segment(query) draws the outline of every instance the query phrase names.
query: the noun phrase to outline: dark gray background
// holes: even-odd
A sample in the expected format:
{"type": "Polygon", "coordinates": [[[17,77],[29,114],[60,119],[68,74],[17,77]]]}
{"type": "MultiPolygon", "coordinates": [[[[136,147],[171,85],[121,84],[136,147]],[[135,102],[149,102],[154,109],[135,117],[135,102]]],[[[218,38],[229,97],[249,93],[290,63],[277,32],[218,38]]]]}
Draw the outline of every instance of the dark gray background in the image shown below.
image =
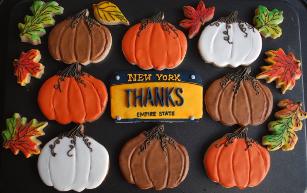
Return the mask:
{"type": "MultiPolygon", "coordinates": [[[[294,151],[288,152],[271,152],[271,169],[267,177],[260,186],[242,191],[234,188],[226,189],[210,181],[205,174],[202,163],[203,155],[209,145],[216,139],[223,136],[227,132],[232,131],[237,127],[227,127],[212,121],[204,111],[204,117],[199,123],[165,124],[166,132],[178,141],[186,146],[190,156],[190,171],[185,181],[176,189],[160,191],[164,193],[226,193],[233,192],[260,193],[303,193],[306,188],[306,149],[305,130],[298,132],[299,140],[294,151]]],[[[2,33],[1,50],[1,94],[3,98],[1,105],[1,128],[5,128],[5,118],[11,116],[14,112],[18,112],[27,117],[45,120],[38,107],[36,100],[38,90],[45,80],[66,66],[53,60],[49,55],[47,49],[47,40],[48,34],[42,37],[42,45],[36,46],[42,53],[42,62],[47,68],[42,80],[32,79],[29,86],[22,88],[17,84],[12,72],[12,60],[18,57],[21,51],[33,48],[30,44],[20,43],[18,36],[17,23],[23,21],[25,14],[30,14],[29,8],[32,1],[23,1],[19,3],[15,0],[7,0],[0,6],[2,33]]],[[[307,61],[307,23],[306,2],[295,0],[288,1],[224,0],[205,0],[207,6],[216,6],[216,11],[214,19],[227,15],[230,11],[238,10],[241,19],[251,23],[255,8],[260,4],[267,5],[270,9],[279,8],[283,10],[285,19],[281,26],[283,30],[283,36],[275,40],[263,39],[263,51],[281,47],[287,51],[292,51],[299,57],[303,52],[302,61],[307,61]],[[302,49],[300,51],[299,33],[302,37],[301,43],[302,49]],[[301,19],[298,24],[298,15],[301,19]]],[[[119,152],[123,144],[143,130],[152,128],[156,123],[124,124],[116,124],[111,120],[109,105],[106,113],[97,121],[86,125],[86,134],[91,136],[106,147],[110,154],[111,164],[109,174],[101,186],[93,190],[85,190],[84,192],[124,193],[139,192],[156,192],[152,190],[139,190],[134,186],[127,183],[121,176],[117,161],[119,152]]],[[[43,184],[39,177],[36,166],[37,155],[27,159],[22,155],[15,156],[10,152],[1,148],[1,170],[0,193],[49,193],[57,191],[43,184]]],[[[122,10],[133,25],[143,18],[148,17],[161,10],[165,12],[166,19],[177,26],[179,21],[183,18],[182,6],[190,4],[196,5],[199,0],[156,0],[152,1],[138,0],[125,1],[121,0],[114,1],[122,10]]],[[[108,26],[112,33],[113,41],[111,52],[105,61],[85,67],[84,70],[101,79],[109,86],[110,76],[115,72],[121,70],[138,70],[138,68],[128,64],[121,51],[121,40],[128,26],[108,26]]],[[[202,61],[197,49],[198,36],[189,41],[187,56],[178,70],[195,70],[203,77],[205,90],[211,82],[230,70],[226,68],[217,68],[202,61]]],[[[100,1],[80,0],[60,0],[60,4],[65,8],[64,15],[54,17],[58,22],[84,8],[91,8],[91,4],[100,1]]],[[[282,96],[279,90],[275,88],[275,83],[268,85],[274,95],[274,107],[281,98],[287,98],[303,101],[303,92],[302,78],[297,84],[294,90],[282,96]]],[[[62,126],[50,121],[48,126],[45,130],[46,135],[40,138],[44,144],[62,132],[69,130],[73,125],[62,126]]],[[[272,115],[265,124],[255,127],[250,127],[249,135],[259,141],[263,135],[267,133],[267,122],[274,119],[272,115]]],[[[263,59],[263,53],[253,65],[253,75],[259,74],[259,66],[264,64],[263,59]]],[[[307,68],[302,67],[307,74],[307,68]]],[[[46,28],[48,33],[51,28],[46,28]]]]}

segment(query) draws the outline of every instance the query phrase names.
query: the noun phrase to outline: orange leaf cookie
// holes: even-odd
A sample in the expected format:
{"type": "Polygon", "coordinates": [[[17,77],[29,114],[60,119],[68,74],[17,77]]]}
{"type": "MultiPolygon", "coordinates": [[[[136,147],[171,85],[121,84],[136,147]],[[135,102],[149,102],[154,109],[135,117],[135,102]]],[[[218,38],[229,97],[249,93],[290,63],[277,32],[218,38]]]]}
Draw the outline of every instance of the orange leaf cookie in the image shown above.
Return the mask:
{"type": "Polygon", "coordinates": [[[159,13],[153,17],[148,19],[144,19],[139,23],[130,28],[126,33],[123,38],[122,43],[122,47],[123,53],[126,58],[130,63],[139,67],[144,70],[154,69],[159,70],[168,69],[172,69],[178,66],[183,60],[185,56],[187,49],[187,41],[185,36],[183,32],[177,29],[171,24],[163,19],[164,17],[163,13],[159,13]]]}
{"type": "Polygon", "coordinates": [[[282,92],[284,95],[287,90],[291,90],[295,87],[296,80],[300,79],[301,75],[302,75],[301,66],[300,60],[297,59],[294,54],[290,52],[290,53],[286,54],[282,48],[278,48],[280,49],[266,51],[265,53],[268,57],[264,60],[269,64],[271,65],[267,66],[262,66],[260,70],[264,71],[257,75],[257,79],[265,79],[269,83],[276,80],[276,87],[281,89],[282,92]]]}
{"type": "Polygon", "coordinates": [[[15,59],[13,64],[14,66],[14,74],[17,78],[17,83],[21,85],[22,87],[31,82],[30,81],[31,77],[34,77],[40,79],[41,77],[44,73],[44,65],[40,63],[39,62],[41,58],[40,50],[32,49],[26,52],[22,52],[19,58],[20,59],[15,59]]]}
{"type": "Polygon", "coordinates": [[[2,131],[2,135],[4,140],[3,148],[9,149],[16,155],[21,151],[25,156],[27,158],[31,156],[33,154],[39,154],[40,150],[39,146],[41,143],[36,137],[44,135],[43,129],[49,124],[46,122],[39,122],[35,119],[33,119],[29,122],[27,122],[27,118],[19,116],[21,115],[17,113],[16,113],[10,118],[6,119],[6,129],[2,131]]]}

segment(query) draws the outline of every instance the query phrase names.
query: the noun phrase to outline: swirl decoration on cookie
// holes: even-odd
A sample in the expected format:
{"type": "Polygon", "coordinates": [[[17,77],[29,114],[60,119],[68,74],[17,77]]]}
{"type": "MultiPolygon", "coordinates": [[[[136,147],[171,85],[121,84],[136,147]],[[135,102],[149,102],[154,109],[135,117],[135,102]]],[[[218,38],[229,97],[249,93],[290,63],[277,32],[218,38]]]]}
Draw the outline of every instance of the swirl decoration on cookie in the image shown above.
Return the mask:
{"type": "Polygon", "coordinates": [[[170,23],[164,20],[164,15],[161,11],[158,14],[150,18],[144,19],[139,23],[131,27],[125,34],[122,41],[122,47],[123,53],[126,58],[128,62],[139,67],[144,70],[155,69],[155,70],[172,69],[180,65],[184,58],[187,50],[187,41],[185,36],[183,32],[177,29],[170,23]]]}
{"type": "Polygon", "coordinates": [[[176,143],[174,139],[168,136],[164,133],[164,125],[160,125],[156,127],[149,131],[145,131],[144,134],[146,137],[146,138],[144,142],[140,147],[140,152],[146,151],[147,148],[150,144],[153,139],[159,140],[160,142],[161,147],[166,154],[167,154],[167,149],[166,149],[168,144],[172,144],[176,143]]]}
{"type": "Polygon", "coordinates": [[[112,37],[110,32],[108,28],[102,25],[95,20],[89,17],[89,11],[86,9],[77,14],[66,19],[55,26],[50,33],[48,41],[48,45],[49,51],[51,55],[55,60],[59,60],[67,64],[73,64],[78,63],[83,65],[87,65],[91,63],[98,63],[105,59],[109,52],[112,44],[112,37]]]}
{"type": "Polygon", "coordinates": [[[200,53],[204,60],[209,63],[212,63],[219,67],[224,67],[228,66],[233,67],[237,67],[241,65],[245,66],[249,65],[257,59],[261,51],[262,47],[262,39],[260,34],[257,29],[252,26],[246,22],[242,21],[238,18],[238,12],[236,11],[230,14],[229,16],[221,18],[205,27],[201,34],[198,44],[200,53]]]}
{"type": "Polygon", "coordinates": [[[273,96],[271,92],[268,87],[267,87],[250,75],[250,67],[242,67],[232,73],[230,73],[219,79],[214,81],[209,87],[205,95],[205,105],[208,113],[213,120],[218,121],[226,125],[235,125],[237,124],[242,126],[253,125],[258,125],[263,123],[269,116],[272,110],[273,102],[273,96]]]}
{"type": "Polygon", "coordinates": [[[267,150],[260,145],[252,139],[247,137],[247,127],[241,127],[233,133],[226,134],[226,135],[212,143],[205,153],[203,162],[207,174],[210,179],[214,182],[218,183],[224,187],[228,188],[235,187],[242,189],[249,187],[254,187],[260,184],[265,178],[269,171],[270,165],[270,155],[267,150]]]}
{"type": "Polygon", "coordinates": [[[42,86],[39,91],[38,98],[38,104],[43,114],[50,120],[55,120],[61,124],[67,124],[71,122],[82,124],[86,122],[91,122],[96,120],[104,113],[108,99],[108,93],[105,84],[101,80],[97,79],[89,74],[82,72],[80,64],[72,64],[62,71],[48,79],[42,86]]]}
{"type": "Polygon", "coordinates": [[[84,126],[82,125],[78,125],[77,127],[65,134],[58,136],[56,140],[54,140],[53,144],[50,144],[49,146],[51,153],[52,156],[56,156],[55,149],[56,145],[61,143],[59,142],[65,137],[72,139],[70,141],[69,149],[67,152],[67,156],[72,157],[71,151],[75,148],[76,144],[76,138],[78,137],[82,138],[82,139],[84,143],[90,151],[91,152],[94,150],[91,148],[91,144],[88,137],[84,135],[84,126]]]}

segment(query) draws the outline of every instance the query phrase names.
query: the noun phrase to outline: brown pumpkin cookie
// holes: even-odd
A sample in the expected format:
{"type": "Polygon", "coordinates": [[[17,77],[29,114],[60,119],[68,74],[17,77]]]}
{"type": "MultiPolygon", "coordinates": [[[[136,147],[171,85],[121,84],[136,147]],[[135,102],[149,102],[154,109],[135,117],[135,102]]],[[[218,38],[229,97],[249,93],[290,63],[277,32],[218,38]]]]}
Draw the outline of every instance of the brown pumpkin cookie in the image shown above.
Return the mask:
{"type": "Polygon", "coordinates": [[[219,121],[226,125],[233,125],[237,124],[242,126],[253,125],[258,125],[263,123],[268,117],[271,114],[273,102],[273,97],[271,92],[268,88],[253,77],[249,75],[251,70],[250,67],[241,67],[236,72],[228,74],[220,79],[214,81],[209,87],[205,95],[205,102],[207,111],[211,118],[216,121],[219,121]]]}
{"type": "Polygon", "coordinates": [[[49,52],[54,59],[62,61],[68,64],[79,63],[84,65],[88,65],[90,63],[97,63],[103,60],[108,54],[110,50],[112,43],[112,39],[110,31],[104,26],[100,24],[96,21],[88,17],[88,10],[84,10],[80,12],[80,13],[61,22],[54,27],[50,33],[48,41],[49,52]]]}
{"type": "Polygon", "coordinates": [[[165,188],[175,188],[186,178],[189,168],[189,156],[184,146],[178,143],[173,139],[167,136],[164,132],[164,126],[162,125],[156,127],[149,131],[144,132],[129,141],[123,148],[120,153],[119,162],[120,168],[124,177],[129,183],[134,184],[141,189],[146,189],[153,188],[157,190],[161,190],[165,188]]]}

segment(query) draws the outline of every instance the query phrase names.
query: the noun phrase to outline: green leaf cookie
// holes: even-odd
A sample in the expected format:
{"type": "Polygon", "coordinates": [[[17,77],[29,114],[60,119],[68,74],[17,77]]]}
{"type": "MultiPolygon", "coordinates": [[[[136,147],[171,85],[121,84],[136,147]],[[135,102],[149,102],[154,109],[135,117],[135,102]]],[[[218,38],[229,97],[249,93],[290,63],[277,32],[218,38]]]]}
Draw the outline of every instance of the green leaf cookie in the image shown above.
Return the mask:
{"type": "Polygon", "coordinates": [[[286,99],[279,101],[278,106],[284,109],[275,113],[276,121],[271,121],[268,125],[269,130],[271,133],[271,135],[265,135],[262,140],[262,144],[267,147],[268,151],[273,151],[277,150],[281,148],[284,151],[288,151],[293,150],[298,140],[298,138],[295,132],[302,129],[302,120],[307,119],[307,113],[302,110],[302,103],[294,103],[292,100],[286,99]]]}
{"type": "Polygon", "coordinates": [[[34,45],[37,45],[41,43],[41,41],[40,37],[44,35],[46,32],[44,28],[49,26],[53,26],[55,23],[55,19],[54,21],[53,16],[62,14],[64,10],[64,8],[60,6],[57,2],[53,1],[48,2],[40,1],[34,1],[30,9],[33,15],[33,16],[26,15],[24,19],[24,23],[18,23],[18,27],[20,31],[20,37],[22,42],[26,42],[30,43],[34,45]]]}
{"type": "Polygon", "coordinates": [[[275,39],[281,36],[282,34],[282,30],[278,25],[282,23],[284,18],[283,15],[283,11],[276,9],[275,8],[271,11],[268,10],[267,7],[263,6],[264,5],[259,5],[257,9],[255,11],[255,15],[253,19],[254,26],[258,29],[262,36],[266,37],[264,38],[270,37],[274,39],[275,39]]]}

